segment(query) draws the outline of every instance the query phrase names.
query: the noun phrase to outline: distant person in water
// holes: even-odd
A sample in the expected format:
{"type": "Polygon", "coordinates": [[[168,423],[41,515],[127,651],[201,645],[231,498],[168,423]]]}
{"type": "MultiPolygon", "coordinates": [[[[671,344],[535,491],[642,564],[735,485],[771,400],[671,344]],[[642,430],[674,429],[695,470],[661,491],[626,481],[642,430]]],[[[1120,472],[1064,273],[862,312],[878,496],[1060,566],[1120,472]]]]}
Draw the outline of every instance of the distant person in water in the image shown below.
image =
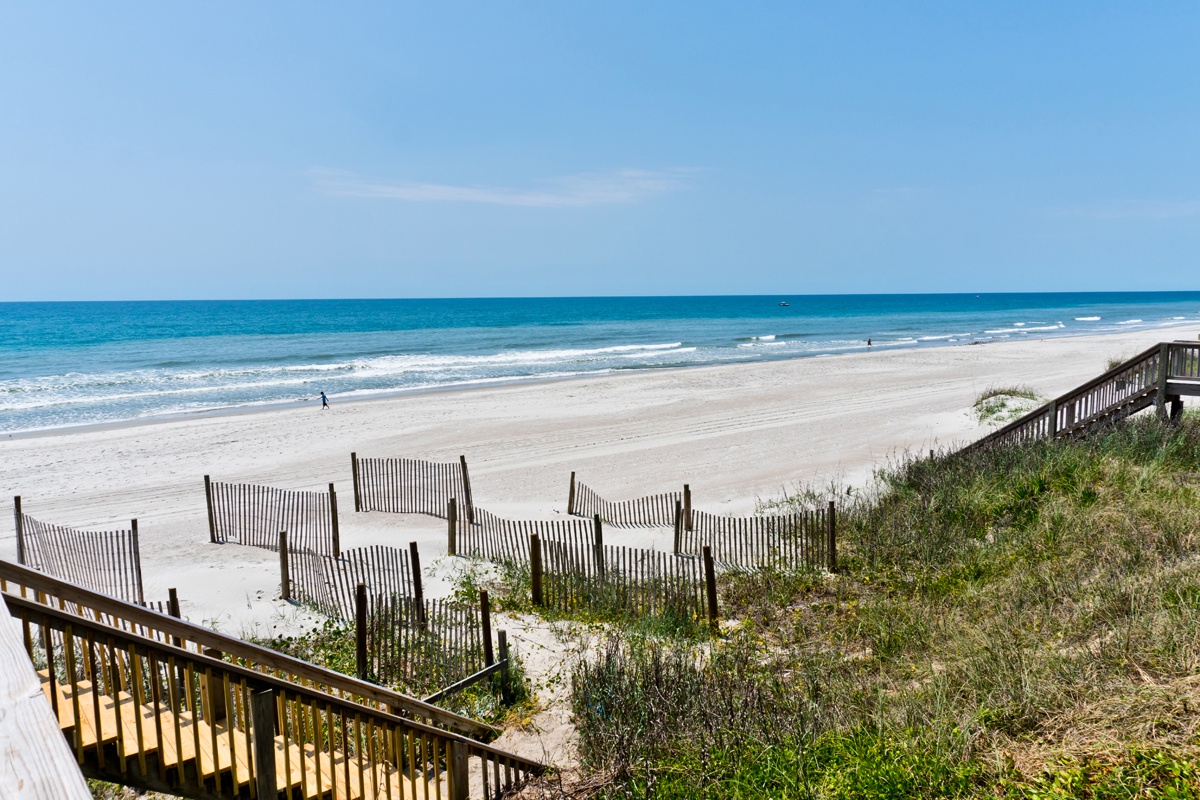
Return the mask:
{"type": "Polygon", "coordinates": [[[322,410],[328,410],[330,407],[326,396],[323,390],[320,394],[320,397],[322,405],[322,410]]]}
{"type": "Polygon", "coordinates": [[[872,345],[872,340],[869,338],[868,338],[867,342],[867,346],[869,349],[872,345]]]}

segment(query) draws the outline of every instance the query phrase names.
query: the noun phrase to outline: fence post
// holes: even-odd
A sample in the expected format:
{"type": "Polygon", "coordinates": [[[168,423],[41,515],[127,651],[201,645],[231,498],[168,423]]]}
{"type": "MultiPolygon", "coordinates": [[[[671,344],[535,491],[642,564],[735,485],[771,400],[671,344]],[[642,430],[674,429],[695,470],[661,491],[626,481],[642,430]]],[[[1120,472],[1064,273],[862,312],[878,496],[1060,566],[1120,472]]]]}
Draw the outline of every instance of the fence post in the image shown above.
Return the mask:
{"type": "Polygon", "coordinates": [[[710,625],[714,631],[719,628],[719,618],[715,574],[715,567],[711,547],[706,544],[703,548],[703,556],[707,605],[707,609],[710,625]]]}
{"type": "Polygon", "coordinates": [[[337,500],[334,483],[330,482],[328,486],[328,491],[331,514],[331,528],[333,543],[333,556],[340,559],[340,535],[337,500]]]}
{"type": "Polygon", "coordinates": [[[131,544],[133,559],[133,576],[136,580],[137,604],[144,604],[145,600],[144,595],[144,587],[142,570],[140,558],[140,551],[138,525],[138,520],[135,518],[131,520],[131,544]]]}
{"type": "Polygon", "coordinates": [[[356,453],[352,451],[351,456],[354,499],[354,508],[355,512],[361,512],[361,501],[360,478],[359,465],[356,453]]]}
{"type": "Polygon", "coordinates": [[[455,498],[449,498],[447,506],[448,534],[448,554],[451,556],[457,556],[457,503],[455,498]]]}
{"type": "Polygon", "coordinates": [[[286,600],[291,600],[290,566],[289,562],[288,543],[287,531],[281,531],[279,535],[279,543],[281,586],[281,599],[286,600]]]}
{"type": "Polygon", "coordinates": [[[206,474],[204,478],[208,524],[210,536],[210,543],[217,543],[216,534],[215,517],[210,476],[206,474]]]}
{"type": "Polygon", "coordinates": [[[410,545],[410,564],[412,575],[414,603],[416,607],[418,623],[423,630],[427,623],[424,599],[420,557],[417,542],[413,541],[410,545]]]}
{"type": "Polygon", "coordinates": [[[484,655],[485,667],[494,665],[494,654],[493,650],[490,611],[490,604],[487,590],[480,590],[481,629],[484,655]]]}
{"type": "Polygon", "coordinates": [[[468,761],[468,756],[465,744],[456,740],[450,740],[449,747],[447,770],[449,774],[448,800],[468,800],[469,796],[468,761]]]}
{"type": "Polygon", "coordinates": [[[935,459],[935,453],[934,449],[931,448],[929,451],[929,460],[932,461],[935,459]]]}
{"type": "Polygon", "coordinates": [[[258,798],[269,798],[278,796],[275,772],[276,703],[274,689],[253,691],[251,698],[250,707],[255,783],[258,798]]]}
{"type": "Polygon", "coordinates": [[[460,455],[460,463],[465,494],[464,501],[468,524],[475,524],[475,519],[471,489],[467,463],[464,455],[460,455]]]}
{"type": "Polygon", "coordinates": [[[690,532],[694,530],[694,526],[692,516],[692,502],[690,485],[685,484],[683,491],[683,500],[684,522],[685,529],[690,532]]]}
{"type": "Polygon", "coordinates": [[[506,703],[511,702],[509,649],[507,639],[507,635],[505,629],[498,631],[498,645],[499,657],[501,665],[500,673],[501,699],[502,703],[506,703]]]}
{"type": "Polygon", "coordinates": [[[367,642],[367,593],[365,584],[360,582],[356,585],[355,598],[355,647],[356,673],[359,680],[366,681],[368,673],[367,642]]]}
{"type": "Polygon", "coordinates": [[[681,553],[682,525],[683,527],[682,508],[682,501],[676,500],[675,505],[674,526],[673,553],[677,555],[681,553]]]}
{"type": "Polygon", "coordinates": [[[1055,399],[1048,402],[1048,431],[1047,435],[1049,439],[1055,438],[1058,432],[1057,413],[1057,403],[1055,399]]]}
{"type": "Polygon", "coordinates": [[[603,543],[603,531],[602,520],[599,514],[595,514],[593,518],[594,535],[593,552],[597,575],[603,580],[606,572],[603,543]]]}
{"type": "Polygon", "coordinates": [[[827,568],[830,573],[836,572],[837,566],[836,541],[836,512],[835,501],[828,501],[827,512],[827,568]]]}
{"type": "Polygon", "coordinates": [[[1157,389],[1155,399],[1156,414],[1160,420],[1166,421],[1168,417],[1167,406],[1167,389],[1169,373],[1169,367],[1170,347],[1169,343],[1163,342],[1160,346],[1158,361],[1159,371],[1157,378],[1157,389]]]}
{"type": "Polygon", "coordinates": [[[23,517],[21,499],[19,495],[13,497],[14,507],[14,514],[16,535],[17,555],[18,563],[23,565],[26,564],[26,558],[24,542],[23,517]]]}
{"type": "Polygon", "coordinates": [[[572,471],[570,477],[570,482],[567,506],[567,515],[574,515],[575,511],[574,509],[576,490],[576,475],[575,471],[572,471]]]}
{"type": "Polygon", "coordinates": [[[542,583],[543,573],[542,554],[540,538],[538,534],[530,534],[530,558],[531,580],[531,601],[536,606],[543,605],[543,588],[542,583]]]}

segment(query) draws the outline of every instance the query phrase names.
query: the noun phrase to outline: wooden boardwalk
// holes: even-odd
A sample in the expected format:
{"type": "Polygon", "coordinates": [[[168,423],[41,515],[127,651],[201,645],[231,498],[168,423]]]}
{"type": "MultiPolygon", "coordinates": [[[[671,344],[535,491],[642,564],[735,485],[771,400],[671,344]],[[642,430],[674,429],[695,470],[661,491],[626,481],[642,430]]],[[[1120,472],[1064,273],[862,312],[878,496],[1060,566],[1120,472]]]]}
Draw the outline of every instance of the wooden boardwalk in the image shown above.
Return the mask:
{"type": "Polygon", "coordinates": [[[1020,442],[1071,435],[1114,422],[1154,405],[1160,418],[1177,418],[1182,412],[1181,396],[1200,396],[1200,342],[1177,341],[1160,343],[1107,371],[1098,377],[1028,413],[1020,418],[967,446],[963,451],[1008,442],[1020,442]]]}
{"type": "Polygon", "coordinates": [[[133,605],[106,597],[0,560],[0,587],[5,605],[20,626],[25,654],[37,672],[59,726],[84,776],[194,798],[303,798],[340,799],[494,797],[514,790],[544,767],[463,735],[490,737],[496,730],[425,703],[133,605]]]}

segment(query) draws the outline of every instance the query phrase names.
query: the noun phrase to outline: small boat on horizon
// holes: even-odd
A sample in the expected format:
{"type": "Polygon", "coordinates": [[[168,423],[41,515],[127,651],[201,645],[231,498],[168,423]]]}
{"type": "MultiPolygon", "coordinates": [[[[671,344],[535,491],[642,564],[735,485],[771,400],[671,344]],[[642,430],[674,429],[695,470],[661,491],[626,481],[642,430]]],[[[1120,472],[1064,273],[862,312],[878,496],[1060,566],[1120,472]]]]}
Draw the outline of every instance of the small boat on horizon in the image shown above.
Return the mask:
{"type": "Polygon", "coordinates": [[[782,301],[777,304],[782,307],[786,307],[790,306],[790,304],[782,301]]]}

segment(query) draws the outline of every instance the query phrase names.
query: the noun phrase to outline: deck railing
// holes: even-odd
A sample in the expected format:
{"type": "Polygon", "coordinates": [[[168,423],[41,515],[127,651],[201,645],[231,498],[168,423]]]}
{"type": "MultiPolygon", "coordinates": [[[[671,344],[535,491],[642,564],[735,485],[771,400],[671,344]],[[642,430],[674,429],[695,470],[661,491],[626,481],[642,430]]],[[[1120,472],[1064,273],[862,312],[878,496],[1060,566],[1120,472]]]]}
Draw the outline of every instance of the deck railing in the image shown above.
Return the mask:
{"type": "Polygon", "coordinates": [[[6,595],[38,600],[44,604],[75,614],[86,621],[98,621],[116,629],[136,632],[139,637],[172,644],[191,652],[216,652],[248,669],[373,709],[382,709],[477,738],[490,739],[499,733],[495,728],[475,720],[452,713],[412,697],[329,670],[200,626],[87,590],[56,578],[0,559],[0,587],[6,595]]]}
{"type": "MultiPolygon", "coordinates": [[[[1016,443],[1071,434],[1103,422],[1121,418],[1155,404],[1165,416],[1167,402],[1176,398],[1181,388],[1172,381],[1181,381],[1190,384],[1200,380],[1200,343],[1182,342],[1162,342],[1108,370],[1096,378],[1062,395],[969,445],[964,450],[1005,442],[1016,443]]],[[[1190,392],[1197,387],[1184,386],[1190,392]]]]}
{"type": "Polygon", "coordinates": [[[143,637],[28,599],[6,594],[5,602],[22,627],[28,655],[42,676],[53,707],[85,773],[142,787],[210,793],[222,797],[348,797],[369,798],[432,797],[467,798],[470,793],[472,771],[479,777],[483,797],[510,790],[541,769],[540,765],[452,733],[340,698],[204,654],[143,637]]]}

